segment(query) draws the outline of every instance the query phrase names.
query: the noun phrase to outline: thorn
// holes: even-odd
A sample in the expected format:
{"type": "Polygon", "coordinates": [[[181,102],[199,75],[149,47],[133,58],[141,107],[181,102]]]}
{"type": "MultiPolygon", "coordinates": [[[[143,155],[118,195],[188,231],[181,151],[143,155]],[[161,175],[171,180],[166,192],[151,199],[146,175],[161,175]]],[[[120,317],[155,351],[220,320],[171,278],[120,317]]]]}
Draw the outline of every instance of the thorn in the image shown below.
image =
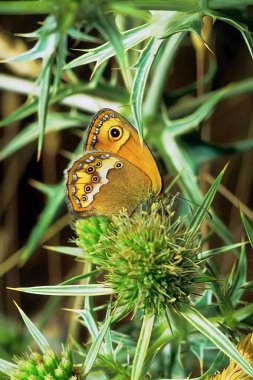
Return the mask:
{"type": "Polygon", "coordinates": [[[38,148],[37,153],[37,162],[39,162],[41,157],[41,148],[38,148]]]}

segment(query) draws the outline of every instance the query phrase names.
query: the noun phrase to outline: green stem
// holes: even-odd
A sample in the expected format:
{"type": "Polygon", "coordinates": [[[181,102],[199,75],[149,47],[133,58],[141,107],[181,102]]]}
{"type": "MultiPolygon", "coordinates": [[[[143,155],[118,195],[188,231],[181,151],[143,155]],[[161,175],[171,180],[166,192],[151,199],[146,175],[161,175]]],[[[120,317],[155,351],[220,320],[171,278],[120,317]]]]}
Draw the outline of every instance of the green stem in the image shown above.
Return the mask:
{"type": "MultiPolygon", "coordinates": [[[[126,1],[120,0],[116,0],[111,3],[119,8],[122,3],[126,6],[137,8],[143,10],[158,10],[186,12],[197,12],[202,10],[205,6],[203,0],[150,0],[130,0],[126,1]]],[[[232,8],[236,8],[253,4],[253,0],[208,0],[208,8],[211,9],[232,8]]]]}
{"type": "Polygon", "coordinates": [[[131,380],[139,380],[141,377],[142,370],[147,352],[153,327],[155,316],[153,315],[144,315],[143,320],[142,326],[140,334],[138,341],[136,350],[134,358],[132,372],[131,376],[131,380]]]}
{"type": "Polygon", "coordinates": [[[218,0],[210,0],[209,3],[209,7],[215,9],[225,8],[229,8],[236,7],[234,8],[241,7],[251,5],[253,4],[253,1],[251,0],[239,0],[241,1],[235,0],[222,0],[224,1],[218,0]]]}
{"type": "Polygon", "coordinates": [[[132,7],[144,10],[169,10],[173,11],[192,12],[198,11],[200,10],[200,6],[198,0],[186,0],[188,1],[182,0],[136,0],[128,1],[116,0],[112,2],[113,6],[115,4],[118,8],[123,2],[124,6],[127,6],[132,7]]]}
{"type": "Polygon", "coordinates": [[[28,14],[47,14],[52,13],[54,8],[53,3],[54,2],[48,1],[0,1],[0,14],[13,14],[17,15],[28,14]]]}

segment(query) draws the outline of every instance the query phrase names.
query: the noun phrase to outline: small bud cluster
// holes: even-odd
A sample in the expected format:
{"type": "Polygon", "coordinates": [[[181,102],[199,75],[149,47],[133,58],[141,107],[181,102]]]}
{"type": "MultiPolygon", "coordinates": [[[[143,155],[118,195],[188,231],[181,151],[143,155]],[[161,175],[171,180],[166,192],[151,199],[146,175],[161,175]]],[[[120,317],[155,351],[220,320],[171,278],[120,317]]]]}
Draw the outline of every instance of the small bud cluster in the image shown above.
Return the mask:
{"type": "Polygon", "coordinates": [[[59,356],[49,349],[45,354],[41,354],[37,352],[32,353],[26,357],[21,358],[17,360],[17,368],[13,372],[11,376],[11,380],[81,380],[81,378],[78,374],[78,369],[74,366],[71,352],[68,350],[64,350],[61,354],[61,356],[59,356]]]}

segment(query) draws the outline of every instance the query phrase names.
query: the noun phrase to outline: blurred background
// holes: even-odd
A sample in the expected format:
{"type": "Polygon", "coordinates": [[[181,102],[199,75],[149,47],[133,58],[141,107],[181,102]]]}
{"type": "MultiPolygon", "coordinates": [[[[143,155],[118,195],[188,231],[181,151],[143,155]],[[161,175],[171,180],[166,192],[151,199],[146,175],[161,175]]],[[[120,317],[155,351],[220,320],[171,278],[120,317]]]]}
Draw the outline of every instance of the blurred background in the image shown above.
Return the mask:
{"type": "MultiPolygon", "coordinates": [[[[84,143],[86,128],[93,115],[103,107],[111,107],[123,114],[134,123],[130,105],[129,94],[120,75],[118,61],[113,57],[99,67],[95,87],[86,89],[95,65],[90,63],[62,73],[60,79],[64,86],[65,95],[61,95],[61,101],[51,104],[47,122],[53,127],[45,136],[41,157],[37,160],[38,134],[34,132],[38,125],[35,83],[43,66],[41,58],[29,61],[0,63],[1,165],[1,193],[0,212],[1,216],[0,243],[1,302],[0,307],[0,357],[8,359],[12,354],[22,352],[26,344],[26,340],[17,310],[13,304],[13,298],[33,320],[39,316],[38,325],[42,327],[50,315],[50,339],[64,339],[63,323],[68,325],[70,315],[61,311],[61,307],[73,307],[73,299],[51,300],[44,296],[34,296],[11,291],[6,287],[33,286],[60,283],[72,275],[80,273],[82,265],[70,257],[50,251],[45,246],[65,246],[73,243],[74,233],[63,194],[65,190],[63,173],[78,145],[84,143]],[[76,97],[68,98],[72,93],[76,97]],[[17,117],[11,117],[18,111],[17,117]]],[[[253,113],[253,68],[251,55],[241,33],[233,26],[220,20],[213,23],[211,18],[206,17],[202,30],[208,49],[192,32],[186,32],[178,44],[170,66],[166,68],[158,111],[161,116],[160,105],[164,105],[171,121],[189,116],[217,90],[239,83],[240,90],[225,97],[211,108],[206,117],[191,130],[187,130],[180,135],[180,147],[192,157],[199,156],[198,165],[192,162],[200,190],[205,193],[225,164],[230,162],[222,185],[214,202],[214,211],[230,232],[235,242],[240,242],[245,235],[238,208],[240,204],[248,218],[253,222],[253,113]]],[[[31,34],[25,39],[19,33],[32,33],[41,26],[46,16],[42,14],[20,14],[1,14],[0,19],[0,59],[5,60],[33,48],[36,43],[36,36],[31,34]]],[[[69,49],[66,59],[68,63],[84,53],[72,49],[91,49],[103,44],[107,38],[96,29],[79,21],[75,23],[76,29],[90,36],[84,42],[81,36],[73,33],[67,38],[65,47],[69,49]]],[[[158,162],[166,187],[175,175],[155,142],[156,134],[156,114],[151,121],[144,113],[144,131],[147,135],[147,140],[158,162]]],[[[126,30],[144,23],[143,19],[120,15],[116,22],[126,30]]],[[[219,269],[221,274],[230,272],[233,264],[233,255],[219,256],[219,269]]],[[[155,84],[154,73],[164,50],[158,52],[146,85],[155,84]]],[[[138,61],[138,50],[144,47],[142,42],[130,51],[129,66],[138,61]]],[[[221,238],[214,232],[208,241],[208,246],[213,248],[221,245],[221,238]]],[[[189,194],[179,185],[173,186],[172,193],[179,191],[189,200],[189,194]]],[[[252,278],[252,257],[249,257],[249,279],[252,278]]],[[[247,12],[252,14],[252,7],[247,12]]],[[[204,233],[209,233],[205,226],[204,233]]],[[[52,77],[56,74],[53,68],[52,77]]]]}

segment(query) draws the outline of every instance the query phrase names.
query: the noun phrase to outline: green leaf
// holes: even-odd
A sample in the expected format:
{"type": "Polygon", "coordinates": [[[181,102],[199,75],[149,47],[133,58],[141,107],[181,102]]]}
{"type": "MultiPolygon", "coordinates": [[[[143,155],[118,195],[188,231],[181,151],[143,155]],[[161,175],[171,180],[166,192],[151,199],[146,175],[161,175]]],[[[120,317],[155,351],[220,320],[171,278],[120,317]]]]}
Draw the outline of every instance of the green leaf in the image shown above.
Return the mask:
{"type": "Polygon", "coordinates": [[[40,58],[44,59],[52,54],[55,44],[55,37],[54,32],[56,29],[56,22],[54,16],[50,16],[45,19],[42,28],[41,26],[38,30],[27,36],[31,37],[39,39],[38,40],[34,47],[28,51],[25,52],[13,57],[7,59],[3,61],[7,62],[21,62],[25,61],[34,60],[40,58]]]}
{"type": "Polygon", "coordinates": [[[82,318],[84,322],[84,326],[87,327],[88,330],[90,335],[91,335],[92,341],[95,341],[97,339],[99,332],[98,328],[94,319],[91,312],[88,310],[84,309],[82,310],[75,310],[82,318]]]}
{"type": "Polygon", "coordinates": [[[86,33],[80,31],[80,30],[71,27],[71,28],[68,29],[68,35],[75,40],[83,41],[88,42],[97,43],[101,42],[99,38],[96,37],[86,33]]]}
{"type": "Polygon", "coordinates": [[[242,243],[238,243],[225,246],[202,252],[199,255],[198,253],[198,258],[201,260],[205,260],[213,257],[218,254],[235,250],[237,248],[242,247],[247,243],[243,242],[242,243]]]}
{"type": "Polygon", "coordinates": [[[86,285],[66,285],[44,286],[31,287],[13,288],[9,288],[9,289],[23,292],[33,294],[45,295],[64,296],[90,296],[105,295],[109,295],[114,293],[113,289],[106,287],[102,285],[93,284],[93,285],[90,284],[86,285]]]}
{"type": "Polygon", "coordinates": [[[77,257],[82,257],[84,253],[83,250],[83,249],[77,247],[61,246],[49,246],[45,245],[44,248],[51,251],[59,253],[61,253],[72,256],[77,257]]]}
{"type": "Polygon", "coordinates": [[[215,373],[220,369],[221,365],[222,364],[224,359],[224,355],[223,352],[219,352],[214,361],[211,365],[209,369],[201,376],[197,378],[193,378],[192,380],[205,380],[209,375],[213,375],[215,373]]]}
{"type": "Polygon", "coordinates": [[[49,95],[51,80],[51,75],[54,59],[53,57],[49,57],[51,58],[45,62],[43,62],[42,69],[39,80],[38,103],[38,110],[39,128],[40,130],[38,144],[38,149],[37,160],[39,160],[41,153],[43,144],[46,125],[47,118],[47,114],[49,102],[49,95]]]}
{"type": "MultiPolygon", "coordinates": [[[[65,69],[69,69],[94,62],[96,62],[97,67],[104,62],[115,55],[116,53],[111,42],[106,43],[98,47],[93,49],[89,49],[88,52],[82,55],[68,63],[65,67],[65,69]]],[[[149,24],[145,25],[141,25],[140,27],[134,28],[122,33],[122,42],[125,50],[129,49],[147,38],[151,35],[152,29],[149,24]]]]}
{"type": "MultiPolygon", "coordinates": [[[[21,261],[23,264],[28,260],[42,240],[46,233],[49,227],[55,218],[61,207],[63,206],[66,195],[66,188],[64,183],[60,182],[59,184],[55,185],[44,185],[43,188],[40,185],[40,190],[47,194],[48,200],[46,205],[43,210],[37,223],[32,230],[25,246],[21,250],[21,261]]],[[[73,153],[73,160],[82,151],[83,147],[83,142],[81,141],[76,149],[73,153]]]]}
{"type": "Polygon", "coordinates": [[[140,379],[144,363],[148,348],[152,331],[155,317],[156,316],[152,315],[144,314],[143,318],[141,331],[139,337],[135,353],[132,370],[131,376],[131,380],[138,380],[140,379]]]}
{"type": "Polygon", "coordinates": [[[90,371],[91,370],[99,351],[106,333],[109,327],[111,322],[111,318],[108,318],[101,328],[100,328],[99,332],[90,349],[87,355],[84,365],[84,376],[85,378],[90,371]]]}
{"type": "Polygon", "coordinates": [[[49,188],[50,194],[46,205],[43,210],[38,222],[32,230],[30,235],[26,244],[22,249],[21,261],[23,265],[30,257],[38,245],[41,241],[42,237],[47,230],[49,226],[55,218],[60,208],[63,204],[65,196],[64,186],[63,182],[59,184],[54,186],[53,185],[49,188]]]}
{"type": "Polygon", "coordinates": [[[16,303],[15,300],[14,302],[20,313],[22,318],[28,329],[34,340],[37,344],[42,352],[43,353],[47,352],[50,348],[50,346],[46,339],[41,333],[38,329],[23,311],[16,303]]]}
{"type": "Polygon", "coordinates": [[[253,249],[253,231],[252,227],[249,222],[245,215],[244,215],[242,211],[239,213],[241,214],[241,218],[243,222],[245,229],[251,245],[253,249]]]}
{"type": "Polygon", "coordinates": [[[121,344],[125,347],[130,348],[136,347],[136,343],[137,343],[133,338],[126,334],[119,332],[120,331],[111,330],[111,335],[113,343],[118,344],[116,345],[121,344]]]}
{"type": "Polygon", "coordinates": [[[248,79],[232,84],[231,84],[212,93],[209,96],[199,108],[194,112],[190,115],[179,119],[173,120],[172,121],[165,117],[165,122],[169,132],[173,136],[177,136],[182,135],[188,133],[198,126],[213,110],[216,105],[221,101],[234,96],[244,93],[252,91],[253,87],[253,79],[248,79]]]}
{"type": "Polygon", "coordinates": [[[28,14],[45,14],[52,13],[54,10],[54,5],[51,1],[45,0],[41,1],[27,0],[23,2],[24,1],[9,1],[3,0],[5,1],[0,1],[0,13],[3,14],[19,15],[28,14]]]}
{"type": "MultiPolygon", "coordinates": [[[[40,132],[39,127],[37,122],[30,124],[19,132],[0,152],[0,161],[5,159],[28,144],[34,141],[38,138],[40,132]]],[[[83,125],[83,116],[76,114],[72,116],[68,113],[58,113],[49,113],[45,133],[60,131],[65,129],[74,128],[81,128],[83,125]]]]}
{"type": "Polygon", "coordinates": [[[221,145],[208,143],[200,140],[191,135],[186,135],[183,139],[185,144],[187,144],[186,148],[192,161],[193,161],[197,171],[202,163],[209,162],[218,158],[243,152],[247,151],[253,148],[253,139],[247,139],[240,141],[236,141],[230,144],[225,144],[221,145]]]}
{"type": "Polygon", "coordinates": [[[190,224],[187,229],[189,233],[188,239],[191,239],[198,231],[204,219],[216,193],[219,185],[222,179],[226,169],[226,165],[225,167],[221,172],[214,182],[210,189],[209,189],[202,202],[193,216],[190,224]]]}
{"type": "Polygon", "coordinates": [[[37,99],[30,99],[30,100],[26,102],[21,106],[15,110],[12,114],[6,117],[2,120],[0,122],[0,127],[10,124],[11,124],[16,121],[21,120],[30,115],[36,112],[38,103],[37,99]]]}
{"type": "MultiPolygon", "coordinates": [[[[137,8],[137,9],[150,10],[165,10],[169,11],[190,12],[195,12],[199,10],[200,10],[200,6],[199,1],[193,0],[186,0],[188,1],[182,0],[124,0],[123,3],[125,5],[137,8]]],[[[122,0],[113,0],[113,4],[120,6],[122,4],[122,0]]],[[[210,0],[211,4],[213,0],[210,0]]]]}
{"type": "Polygon", "coordinates": [[[176,33],[183,32],[191,32],[193,33],[206,45],[201,35],[202,23],[202,13],[198,12],[194,13],[176,13],[168,25],[168,26],[165,30],[162,35],[163,38],[166,38],[176,33]]]}
{"type": "Polygon", "coordinates": [[[142,130],[143,126],[142,119],[142,105],[144,93],[148,75],[152,64],[159,48],[161,46],[162,40],[158,40],[153,36],[148,43],[142,51],[138,61],[134,67],[136,68],[136,72],[131,93],[131,106],[135,121],[135,125],[140,136],[142,136],[142,130]]]}
{"type": "Polygon", "coordinates": [[[180,315],[184,318],[199,331],[206,336],[210,341],[214,343],[216,347],[226,354],[230,359],[235,361],[247,374],[253,377],[253,368],[249,363],[229,340],[215,325],[211,323],[202,315],[195,309],[187,305],[183,305],[179,307],[180,315]]]}
{"type": "Polygon", "coordinates": [[[236,306],[242,296],[244,292],[243,285],[246,284],[247,276],[247,260],[245,248],[245,244],[241,249],[239,256],[238,254],[238,259],[233,269],[230,273],[228,278],[228,282],[230,286],[229,289],[229,297],[233,305],[236,306]]]}
{"type": "MultiPolygon", "coordinates": [[[[52,94],[56,94],[61,82],[61,78],[63,69],[66,63],[66,58],[68,54],[68,40],[67,35],[61,35],[59,39],[57,55],[56,56],[56,66],[54,70],[54,80],[52,94]]],[[[50,104],[50,96],[48,100],[50,104]]]]}
{"type": "Polygon", "coordinates": [[[129,74],[129,68],[126,67],[125,55],[124,51],[124,47],[121,34],[116,26],[115,21],[112,17],[106,16],[105,15],[100,6],[96,7],[96,12],[94,16],[95,22],[96,27],[100,32],[112,45],[115,51],[116,59],[118,62],[127,88],[131,88],[130,87],[131,82],[129,74]]]}
{"type": "Polygon", "coordinates": [[[91,277],[99,272],[97,271],[99,270],[95,270],[82,274],[71,277],[60,284],[63,285],[67,285],[72,284],[77,282],[78,283],[82,280],[91,277]]]}
{"type": "Polygon", "coordinates": [[[223,12],[215,10],[208,10],[206,14],[210,15],[212,17],[225,22],[233,26],[234,27],[241,33],[244,40],[252,58],[253,58],[253,43],[252,36],[248,29],[248,25],[246,23],[242,22],[234,17],[231,13],[227,13],[227,14],[223,12]]]}
{"type": "Polygon", "coordinates": [[[12,374],[15,368],[16,370],[17,366],[17,365],[14,364],[5,360],[0,358],[0,372],[2,372],[7,375],[11,378],[12,374]]]}
{"type": "MultiPolygon", "coordinates": [[[[126,31],[122,33],[122,42],[124,47],[124,51],[128,50],[141,42],[155,34],[155,35],[160,34],[160,31],[164,29],[167,24],[172,16],[168,13],[160,13],[154,15],[152,22],[137,27],[126,31]]],[[[88,64],[92,62],[96,62],[97,67],[104,62],[115,55],[115,51],[113,47],[112,43],[108,42],[94,49],[89,49],[87,53],[84,54],[70,62],[65,66],[65,69],[70,69],[82,65],[88,64]]]]}
{"type": "Polygon", "coordinates": [[[247,318],[252,317],[253,311],[253,305],[252,303],[245,306],[240,308],[240,309],[233,311],[232,316],[232,318],[236,319],[236,321],[242,321],[247,318]]]}
{"type": "MultiPolygon", "coordinates": [[[[167,129],[160,134],[158,129],[154,139],[152,141],[163,158],[169,172],[176,178],[179,174],[178,184],[185,197],[188,198],[199,206],[203,200],[203,196],[199,188],[195,171],[190,158],[184,145],[180,139],[172,137],[167,129]]],[[[231,244],[234,240],[231,234],[222,221],[212,212],[212,219],[208,220],[210,224],[218,235],[223,239],[226,244],[231,244]]],[[[161,127],[160,126],[157,121],[157,128],[161,127]]]]}
{"type": "Polygon", "coordinates": [[[151,129],[152,122],[155,121],[160,108],[161,101],[165,86],[166,86],[166,80],[172,69],[175,57],[185,37],[185,33],[178,33],[165,40],[159,50],[158,56],[152,69],[151,75],[151,79],[150,84],[147,89],[144,104],[144,115],[146,119],[150,120],[149,124],[151,129]]]}

